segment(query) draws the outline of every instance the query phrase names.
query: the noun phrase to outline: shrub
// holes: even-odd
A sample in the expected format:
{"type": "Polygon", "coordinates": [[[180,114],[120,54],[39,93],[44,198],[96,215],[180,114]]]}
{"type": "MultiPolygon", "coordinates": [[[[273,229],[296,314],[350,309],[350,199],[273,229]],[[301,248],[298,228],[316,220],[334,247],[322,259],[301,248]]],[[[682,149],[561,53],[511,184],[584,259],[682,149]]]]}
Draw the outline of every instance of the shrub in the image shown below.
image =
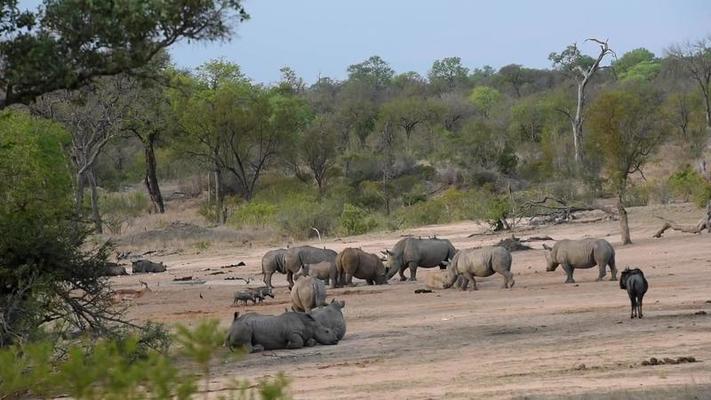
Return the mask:
{"type": "MultiPolygon", "coordinates": [[[[112,340],[102,340],[92,343],[78,343],[71,346],[62,358],[57,359],[55,348],[48,342],[40,342],[21,346],[12,346],[0,350],[0,392],[4,397],[13,398],[37,397],[48,398],[63,396],[78,399],[191,399],[204,396],[209,390],[211,368],[220,354],[224,354],[222,347],[225,331],[218,328],[218,321],[203,321],[192,330],[181,326],[177,328],[176,341],[180,344],[179,355],[198,366],[199,376],[190,368],[183,371],[177,368],[184,362],[167,353],[153,350],[139,356],[140,342],[135,336],[122,341],[112,340]],[[198,378],[204,379],[203,387],[199,389],[198,378]]],[[[235,381],[227,390],[227,398],[273,400],[289,398],[286,392],[289,383],[285,376],[280,374],[271,380],[262,380],[255,386],[246,381],[235,381]]]]}
{"type": "Polygon", "coordinates": [[[669,179],[669,184],[674,194],[680,197],[685,201],[692,200],[698,207],[705,207],[708,202],[711,198],[711,184],[707,181],[696,171],[689,165],[674,174],[669,179]]]}
{"type": "Polygon", "coordinates": [[[146,195],[141,192],[132,192],[128,193],[109,193],[105,194],[102,203],[104,210],[104,224],[112,234],[120,234],[123,230],[124,225],[130,222],[131,219],[147,212],[150,207],[150,203],[146,195]]]}
{"type": "Polygon", "coordinates": [[[344,205],[343,210],[339,219],[339,223],[344,234],[347,235],[356,235],[365,233],[373,229],[377,226],[377,221],[365,210],[348,203],[344,205]]]}
{"type": "Polygon", "coordinates": [[[239,226],[245,225],[248,226],[258,226],[263,227],[273,222],[277,212],[277,205],[255,200],[249,203],[244,204],[238,207],[236,211],[229,218],[228,223],[239,226]]]}
{"type": "Polygon", "coordinates": [[[309,196],[296,196],[281,206],[276,216],[276,221],[280,228],[286,233],[296,238],[306,238],[316,236],[316,232],[311,228],[317,229],[321,235],[327,235],[333,232],[337,224],[338,218],[341,212],[341,208],[334,202],[324,201],[320,203],[314,198],[309,196]]]}

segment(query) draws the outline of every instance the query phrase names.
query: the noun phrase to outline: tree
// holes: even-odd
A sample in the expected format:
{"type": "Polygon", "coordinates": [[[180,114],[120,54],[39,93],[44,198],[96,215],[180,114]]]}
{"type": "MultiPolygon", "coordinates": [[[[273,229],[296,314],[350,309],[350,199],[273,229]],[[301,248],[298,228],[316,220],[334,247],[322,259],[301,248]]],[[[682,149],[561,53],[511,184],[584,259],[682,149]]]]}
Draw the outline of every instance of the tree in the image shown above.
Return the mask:
{"type": "Polygon", "coordinates": [[[637,172],[642,173],[642,168],[650,155],[660,142],[665,128],[665,119],[660,111],[661,96],[656,92],[636,82],[633,86],[625,86],[605,91],[592,103],[589,112],[589,121],[591,133],[590,148],[602,157],[609,181],[617,197],[617,206],[620,218],[621,237],[623,244],[631,244],[627,214],[624,204],[624,200],[629,182],[629,176],[637,172]]]}
{"type": "Polygon", "coordinates": [[[87,233],[77,225],[65,223],[73,213],[71,190],[71,177],[67,161],[62,149],[71,139],[61,126],[20,113],[0,113],[0,183],[0,298],[0,347],[30,339],[43,324],[61,320],[55,327],[72,330],[90,328],[99,335],[112,335],[107,323],[117,320],[119,311],[111,304],[108,282],[100,277],[108,248],[103,246],[93,250],[81,250],[87,233]]]}
{"type": "Polygon", "coordinates": [[[304,162],[317,186],[320,197],[324,193],[328,179],[336,162],[337,130],[334,125],[333,116],[325,115],[316,118],[306,127],[298,147],[300,162],[304,162]]]}
{"type": "Polygon", "coordinates": [[[461,62],[461,58],[457,57],[449,57],[439,60],[435,60],[428,74],[428,79],[437,92],[450,91],[454,88],[464,86],[468,80],[468,68],[464,67],[461,62]]]}
{"type": "Polygon", "coordinates": [[[651,81],[661,70],[661,64],[652,52],[644,48],[638,48],[628,52],[618,59],[612,62],[612,66],[619,79],[623,81],[635,79],[651,81]]]}
{"type": "Polygon", "coordinates": [[[432,118],[432,112],[427,101],[421,98],[411,97],[399,97],[384,104],[380,112],[380,119],[388,119],[396,126],[402,129],[405,134],[406,140],[406,145],[409,150],[411,136],[417,126],[424,123],[432,118]]]}
{"type": "Polygon", "coordinates": [[[587,100],[586,95],[586,90],[591,79],[601,67],[601,62],[609,55],[615,55],[614,51],[609,48],[607,41],[601,41],[597,39],[586,39],[599,45],[600,50],[596,58],[582,54],[575,43],[569,46],[560,53],[550,53],[549,58],[558,69],[573,77],[577,84],[577,99],[576,108],[574,113],[565,107],[558,110],[566,116],[570,122],[572,129],[575,154],[575,162],[580,163],[583,158],[583,134],[584,112],[587,100]]]}
{"type": "Polygon", "coordinates": [[[474,88],[469,96],[469,101],[474,105],[481,114],[484,119],[488,118],[493,107],[501,101],[501,93],[496,89],[486,86],[479,86],[474,88]]]}
{"type": "Polygon", "coordinates": [[[684,70],[689,73],[701,91],[704,100],[705,108],[705,113],[707,128],[711,128],[711,35],[693,43],[688,43],[672,46],[668,51],[669,57],[684,70]]]}
{"type": "Polygon", "coordinates": [[[388,63],[378,56],[371,56],[366,60],[357,64],[350,65],[347,69],[349,80],[360,81],[371,85],[377,90],[381,90],[388,86],[394,75],[394,70],[390,67],[388,63]]]}
{"type": "Polygon", "coordinates": [[[69,147],[70,159],[74,168],[75,180],[74,184],[76,211],[80,217],[83,213],[84,193],[87,185],[91,192],[91,210],[96,232],[101,233],[103,229],[99,206],[98,183],[94,165],[106,144],[122,132],[123,122],[128,113],[128,102],[123,94],[128,90],[128,78],[124,76],[116,77],[105,77],[92,86],[76,92],[61,91],[46,95],[35,104],[33,110],[43,116],[63,124],[73,137],[69,147]]]}
{"type": "Polygon", "coordinates": [[[178,0],[145,2],[125,1],[45,0],[37,11],[20,11],[17,0],[8,0],[0,3],[0,100],[0,109],[16,103],[29,103],[42,94],[61,89],[77,89],[99,76],[135,72],[162,50],[182,39],[195,40],[215,40],[229,37],[234,16],[241,22],[249,17],[239,0],[178,0]]]}
{"type": "Polygon", "coordinates": [[[523,86],[531,81],[531,77],[530,70],[517,64],[511,64],[500,68],[497,74],[498,80],[502,83],[509,85],[514,91],[515,97],[520,98],[521,96],[521,90],[523,86]]]}

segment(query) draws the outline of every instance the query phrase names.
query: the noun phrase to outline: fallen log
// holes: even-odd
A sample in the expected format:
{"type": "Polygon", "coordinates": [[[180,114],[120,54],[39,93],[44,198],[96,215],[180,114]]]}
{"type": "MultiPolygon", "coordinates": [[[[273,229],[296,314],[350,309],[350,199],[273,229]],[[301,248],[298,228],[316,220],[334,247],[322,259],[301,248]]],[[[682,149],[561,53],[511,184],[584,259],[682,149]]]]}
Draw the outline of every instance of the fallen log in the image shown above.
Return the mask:
{"type": "Polygon", "coordinates": [[[653,236],[655,238],[661,238],[664,232],[669,229],[686,233],[696,234],[700,234],[703,230],[708,228],[708,224],[706,219],[704,218],[695,225],[683,225],[675,223],[671,221],[665,220],[665,222],[662,226],[653,236]]]}

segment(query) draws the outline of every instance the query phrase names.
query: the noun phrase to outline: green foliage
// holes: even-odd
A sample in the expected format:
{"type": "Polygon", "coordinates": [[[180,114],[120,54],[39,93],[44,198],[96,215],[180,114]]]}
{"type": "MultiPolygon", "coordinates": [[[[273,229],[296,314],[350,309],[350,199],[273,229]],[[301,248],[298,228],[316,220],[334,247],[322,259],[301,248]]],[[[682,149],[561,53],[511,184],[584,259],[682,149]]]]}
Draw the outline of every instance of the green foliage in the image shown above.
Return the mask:
{"type": "Polygon", "coordinates": [[[273,222],[279,208],[274,204],[258,200],[252,200],[254,201],[240,205],[234,213],[229,217],[228,222],[231,225],[240,227],[245,226],[254,226],[263,227],[273,222]]]}
{"type": "Polygon", "coordinates": [[[684,201],[692,200],[698,207],[705,207],[711,198],[711,184],[689,165],[686,165],[685,167],[671,175],[668,180],[669,185],[674,195],[679,197],[684,201]]]}
{"type": "Polygon", "coordinates": [[[474,104],[484,117],[487,118],[494,107],[501,101],[502,97],[501,93],[494,88],[486,86],[478,86],[474,88],[469,96],[469,101],[474,104]]]}
{"type": "Polygon", "coordinates": [[[145,2],[127,1],[113,2],[74,0],[47,0],[35,11],[19,11],[15,1],[3,2],[0,11],[0,57],[3,61],[3,68],[0,72],[0,109],[17,102],[29,103],[42,94],[61,89],[75,89],[102,75],[115,75],[125,71],[132,71],[145,65],[161,50],[181,39],[204,40],[215,40],[229,37],[235,14],[241,21],[249,17],[242,6],[240,0],[182,1],[166,1],[145,2]]]}
{"type": "Polygon", "coordinates": [[[103,196],[101,203],[105,209],[103,220],[104,223],[111,233],[116,234],[122,233],[124,225],[132,219],[148,212],[150,208],[150,203],[147,196],[142,192],[129,192],[127,193],[108,193],[103,196]]]}
{"type": "Polygon", "coordinates": [[[377,221],[373,218],[371,213],[363,209],[348,203],[343,205],[343,210],[339,219],[340,227],[345,235],[356,235],[366,233],[373,229],[378,225],[377,221]]]}
{"type": "MultiPolygon", "coordinates": [[[[224,350],[222,346],[224,331],[218,328],[218,321],[203,321],[192,330],[179,325],[176,340],[181,346],[178,350],[181,360],[164,352],[153,350],[136,357],[140,350],[140,340],[134,336],[121,341],[103,339],[93,343],[82,343],[71,345],[61,358],[56,358],[56,348],[49,342],[39,342],[22,346],[12,346],[0,349],[0,392],[4,397],[15,398],[36,397],[51,398],[63,395],[79,400],[110,399],[192,399],[209,394],[210,366],[224,350]],[[199,365],[199,374],[177,368],[185,359],[199,365]],[[201,389],[198,384],[199,377],[206,381],[201,389]]],[[[282,373],[271,379],[263,379],[255,386],[246,381],[234,381],[219,398],[276,400],[289,398],[287,391],[289,381],[282,373]]]]}
{"type": "Polygon", "coordinates": [[[618,59],[613,61],[612,65],[620,80],[629,80],[633,79],[650,80],[654,78],[660,71],[661,65],[652,52],[644,48],[638,48],[628,52],[618,59]]]}
{"type": "Polygon", "coordinates": [[[440,60],[435,60],[428,74],[428,78],[432,86],[437,90],[441,91],[450,90],[456,87],[464,86],[468,80],[468,68],[462,65],[461,58],[459,57],[447,57],[440,60]]]}

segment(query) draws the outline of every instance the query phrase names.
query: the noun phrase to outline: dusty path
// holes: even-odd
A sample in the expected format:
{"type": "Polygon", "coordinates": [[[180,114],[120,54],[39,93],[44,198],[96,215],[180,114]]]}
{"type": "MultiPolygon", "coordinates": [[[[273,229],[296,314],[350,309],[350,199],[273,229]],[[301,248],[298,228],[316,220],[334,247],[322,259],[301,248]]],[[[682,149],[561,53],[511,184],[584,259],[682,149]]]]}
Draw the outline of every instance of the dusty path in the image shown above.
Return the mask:
{"type": "MultiPolygon", "coordinates": [[[[346,301],[347,335],[339,345],[247,355],[243,360],[226,362],[217,367],[216,387],[234,377],[257,378],[285,371],[292,380],[291,390],[296,399],[403,399],[516,398],[673,388],[672,394],[682,397],[687,393],[710,395],[711,379],[711,236],[670,233],[661,239],[650,239],[660,222],[649,215],[660,210],[634,209],[631,213],[633,246],[620,247],[617,222],[559,225],[523,233],[519,236],[546,234],[556,239],[590,236],[607,238],[616,246],[618,269],[630,264],[643,268],[651,286],[644,303],[645,319],[629,321],[629,301],[616,282],[595,282],[597,270],[578,270],[575,274],[577,285],[564,285],[564,271],[546,272],[541,250],[514,253],[513,268],[517,285],[511,290],[501,289],[502,276],[479,279],[479,291],[436,290],[429,294],[414,294],[414,289],[424,287],[429,271],[420,269],[417,283],[391,281],[392,285],[332,290],[327,295],[346,301]],[[693,356],[701,362],[677,365],[640,366],[642,359],[693,356]]],[[[218,318],[227,327],[235,310],[280,313],[289,302],[283,275],[275,275],[276,299],[259,306],[231,307],[231,295],[241,282],[224,280],[225,276],[259,277],[259,261],[266,248],[253,247],[197,255],[164,257],[170,273],[139,277],[150,284],[152,292],[135,301],[130,312],[135,318],[191,324],[202,318],[218,318]],[[209,281],[203,285],[178,285],[170,282],[172,276],[192,275],[209,281]],[[208,275],[219,270],[219,266],[245,260],[247,266],[229,270],[228,274],[208,275]]],[[[416,235],[433,234],[452,239],[456,247],[463,248],[496,242],[501,236],[466,237],[482,228],[470,222],[407,231],[416,235]]],[[[402,232],[324,241],[324,245],[339,250],[347,246],[359,246],[370,252],[392,246],[402,232]]],[[[663,213],[683,222],[698,220],[698,213],[683,205],[663,213]]],[[[135,287],[139,276],[114,278],[117,287],[135,287]]]]}

